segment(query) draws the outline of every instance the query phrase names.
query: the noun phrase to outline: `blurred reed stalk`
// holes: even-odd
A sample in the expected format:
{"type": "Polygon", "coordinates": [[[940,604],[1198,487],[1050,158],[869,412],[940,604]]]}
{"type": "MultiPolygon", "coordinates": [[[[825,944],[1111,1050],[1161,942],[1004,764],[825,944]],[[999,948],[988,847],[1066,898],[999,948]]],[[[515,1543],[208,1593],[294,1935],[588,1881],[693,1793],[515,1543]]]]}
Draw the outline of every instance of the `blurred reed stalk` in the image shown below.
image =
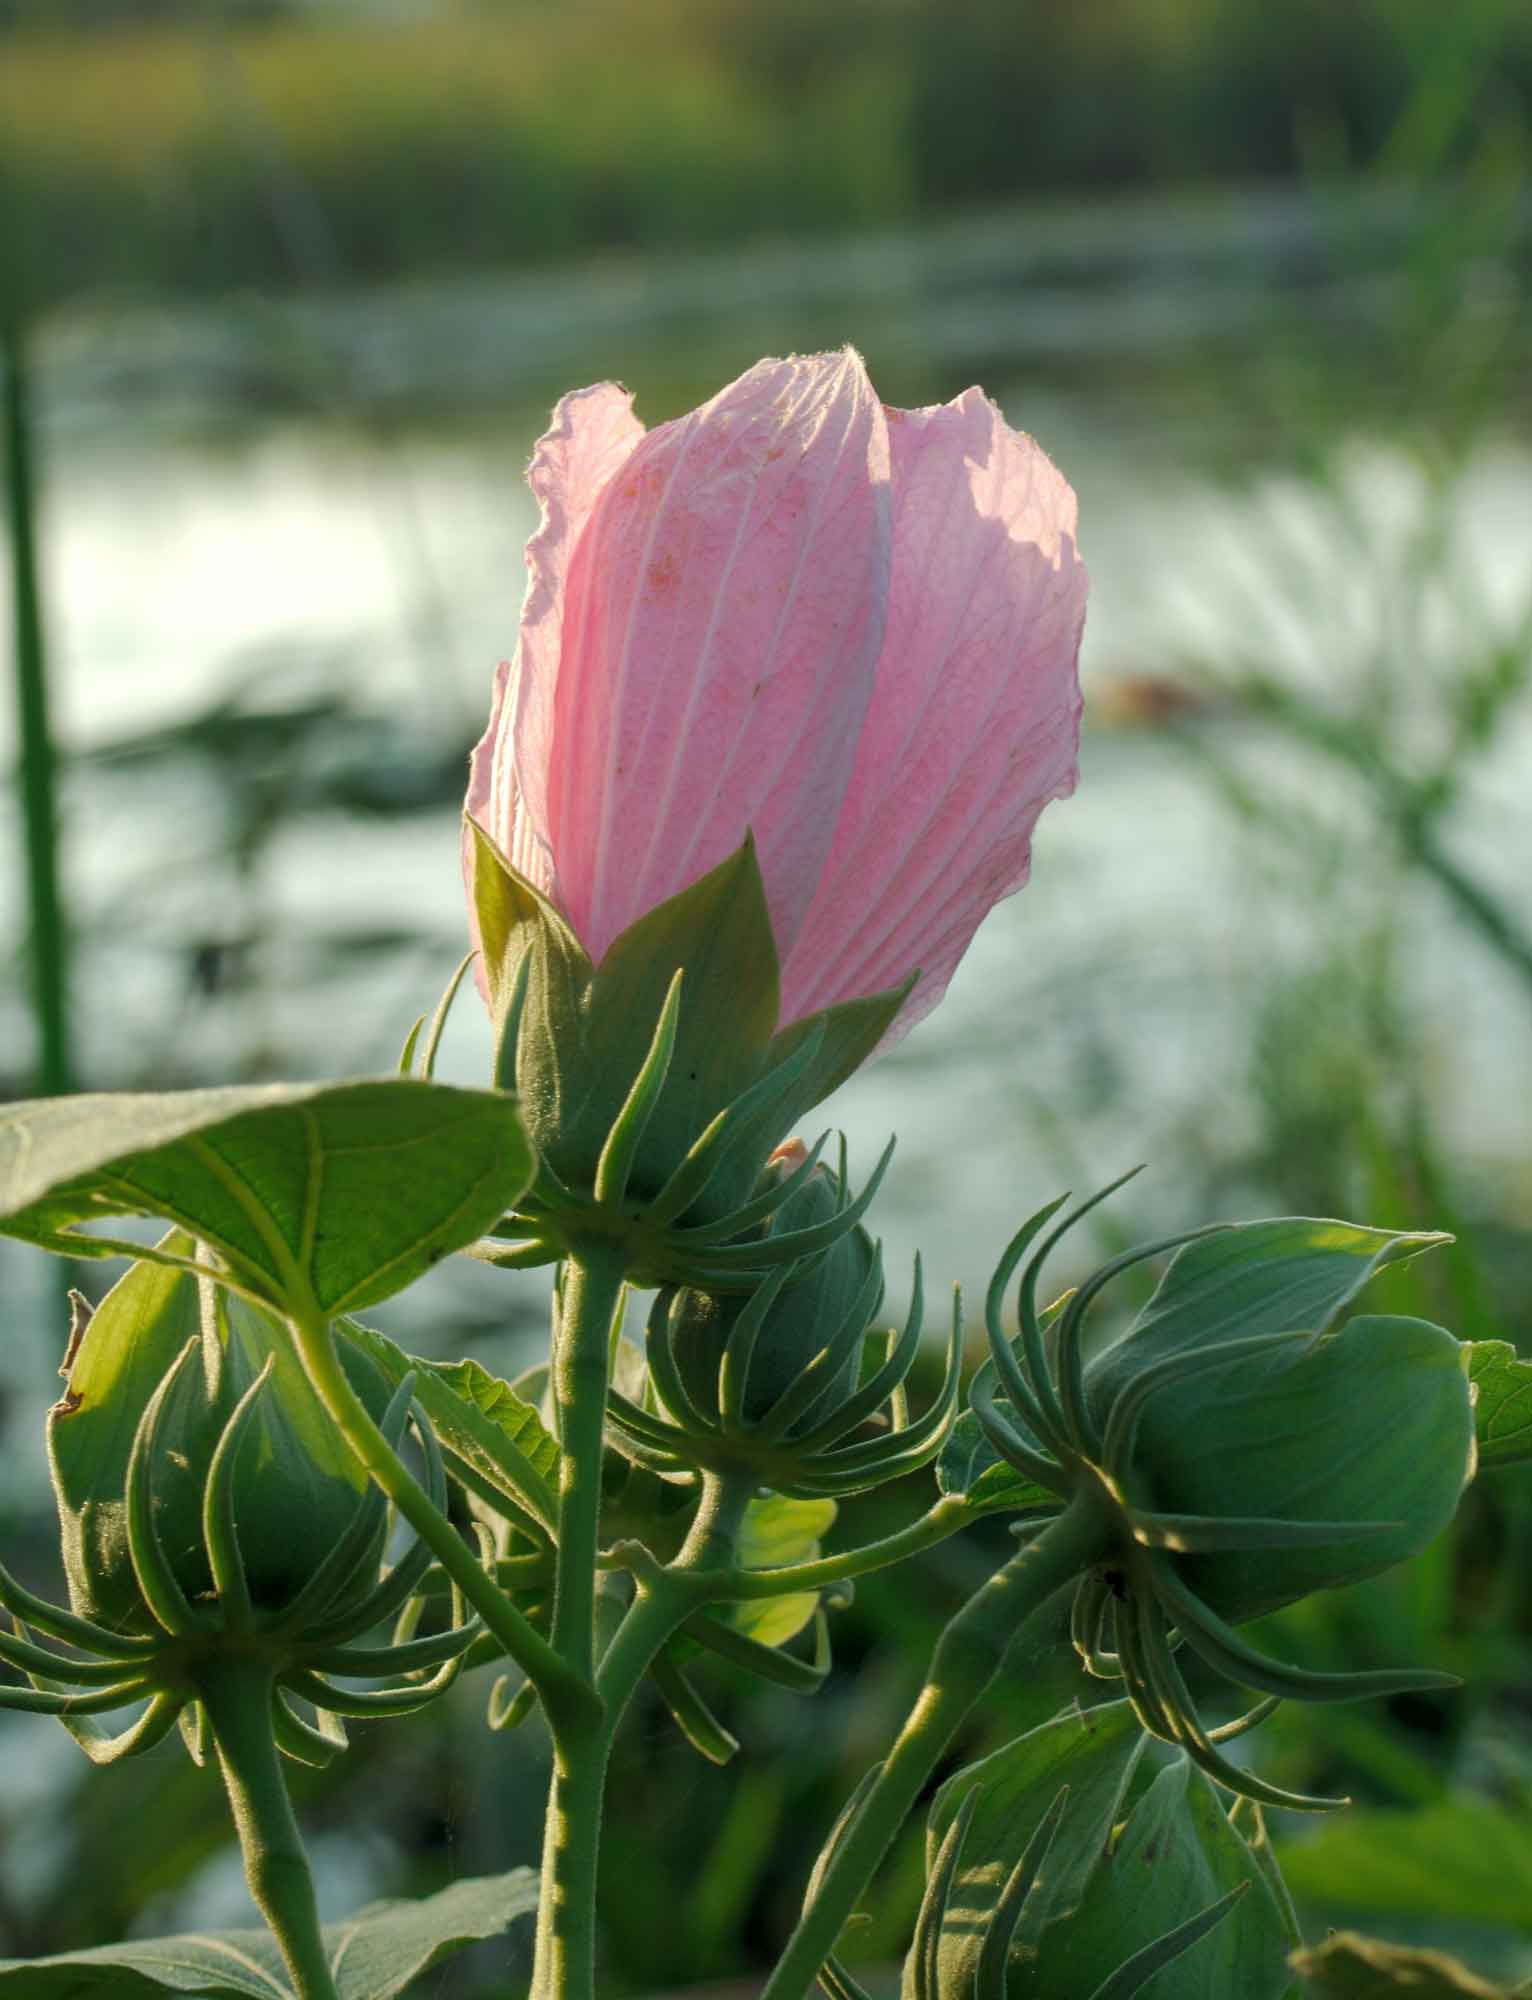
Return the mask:
{"type": "Polygon", "coordinates": [[[44,634],[37,557],[37,496],[34,472],[26,342],[20,313],[0,306],[0,395],[12,579],[14,668],[18,719],[19,790],[27,884],[30,984],[36,1033],[35,1086],[42,1095],[60,1094],[71,1088],[67,942],[59,889],[57,789],[57,756],[49,724],[44,634]]]}

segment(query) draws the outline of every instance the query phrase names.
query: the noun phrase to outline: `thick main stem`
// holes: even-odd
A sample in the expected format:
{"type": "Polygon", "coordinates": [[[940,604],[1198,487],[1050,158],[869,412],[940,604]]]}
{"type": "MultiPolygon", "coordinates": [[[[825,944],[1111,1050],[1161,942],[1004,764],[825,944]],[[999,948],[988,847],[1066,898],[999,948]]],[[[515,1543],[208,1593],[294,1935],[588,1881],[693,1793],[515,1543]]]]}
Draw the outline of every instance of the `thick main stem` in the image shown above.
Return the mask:
{"type": "Polygon", "coordinates": [[[685,1545],[670,1569],[644,1576],[596,1677],[603,1710],[597,1722],[553,1727],[554,1762],[545,1833],[532,2000],[593,2000],[596,1909],[601,1824],[607,1767],[616,1730],[645,1672],[672,1633],[713,1595],[701,1572],[728,1560],[752,1489],[709,1480],[685,1545]]]}
{"type": "Polygon", "coordinates": [[[310,1867],[288,1795],[271,1728],[272,1678],[268,1668],[254,1665],[247,1670],[224,1669],[209,1678],[201,1692],[241,1848],[247,1882],[253,1899],[281,1948],[299,2000],[339,2000],[321,1933],[310,1867]]]}
{"type": "Polygon", "coordinates": [[[552,1629],[553,1648],[570,1669],[588,1682],[594,1677],[594,1617],[604,1432],[610,1369],[611,1331],[624,1280],[626,1257],[620,1246],[596,1243],[572,1251],[563,1265],[553,1342],[551,1375],[561,1456],[558,1493],[557,1560],[552,1629]]]}
{"type": "MultiPolygon", "coordinates": [[[[624,1278],[625,1260],[617,1246],[596,1243],[570,1252],[560,1274],[550,1365],[560,1456],[552,1644],[560,1659],[588,1684],[595,1678],[595,1603],[604,1431],[610,1368],[611,1330],[624,1278]]],[[[607,1719],[599,1711],[583,1717],[549,1714],[554,1754],[545,1828],[532,1993],[535,2000],[594,2000],[595,1898],[606,1752],[610,1737],[607,1719]]]]}
{"type": "Polygon", "coordinates": [[[605,1769],[604,1733],[598,1725],[554,1733],[552,1770],[545,1823],[533,1974],[529,2000],[594,2000],[595,1907],[605,1769]]]}
{"type": "Polygon", "coordinates": [[[964,1719],[997,1676],[1025,1621],[1057,1591],[1082,1573],[1102,1554],[1104,1539],[1098,1515],[1076,1503],[990,1578],[947,1625],[936,1645],[925,1683],[877,1778],[840,1838],[836,1851],[762,1995],[762,2000],[802,2000],[896,1835],[964,1719]]]}

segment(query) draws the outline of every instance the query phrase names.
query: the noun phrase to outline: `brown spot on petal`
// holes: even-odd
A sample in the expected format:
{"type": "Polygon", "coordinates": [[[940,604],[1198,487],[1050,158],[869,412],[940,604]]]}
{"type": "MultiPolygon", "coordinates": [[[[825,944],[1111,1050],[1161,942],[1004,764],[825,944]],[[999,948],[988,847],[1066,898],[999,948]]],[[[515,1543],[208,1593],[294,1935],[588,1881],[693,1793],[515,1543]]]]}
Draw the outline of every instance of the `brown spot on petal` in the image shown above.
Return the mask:
{"type": "Polygon", "coordinates": [[[655,595],[664,595],[673,591],[679,578],[679,566],[673,554],[665,553],[650,564],[647,576],[648,587],[655,595]]]}

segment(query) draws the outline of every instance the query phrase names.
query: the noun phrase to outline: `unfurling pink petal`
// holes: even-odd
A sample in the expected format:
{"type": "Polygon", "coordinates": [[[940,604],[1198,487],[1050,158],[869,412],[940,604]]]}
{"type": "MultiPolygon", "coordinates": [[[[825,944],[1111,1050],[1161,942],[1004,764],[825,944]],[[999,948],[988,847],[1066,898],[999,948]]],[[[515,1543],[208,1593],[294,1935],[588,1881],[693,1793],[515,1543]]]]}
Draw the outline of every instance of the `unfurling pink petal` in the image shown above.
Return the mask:
{"type": "Polygon", "coordinates": [[[849,354],[760,363],[701,409],[649,433],[599,497],[566,576],[562,650],[545,747],[548,837],[556,860],[555,897],[595,959],[628,924],[724,859],[753,830],[780,954],[788,949],[815,891],[871,694],[889,592],[887,426],[858,358],[849,354]]]}
{"type": "Polygon", "coordinates": [[[973,389],[943,407],[889,414],[894,509],[892,594],[876,690],[818,894],[785,962],[782,1015],[787,1021],[835,1002],[884,989],[919,969],[921,979],[896,1027],[900,1034],[935,1004],[985,912],[1026,880],[1032,830],[1044,803],[1073,789],[1080,703],[1075,669],[1088,583],[1075,546],[1075,496],[1037,444],[1008,428],[983,393],[973,389]]]}
{"type": "Polygon", "coordinates": [[[782,972],[781,1022],[921,976],[890,1040],[934,1006],[986,910],[1026,880],[1033,827],[1045,803],[1073,789],[1080,703],[1075,669],[1086,595],[1071,490],[1031,438],[1012,432],[978,389],[938,408],[884,411],[852,352],[760,362],[698,411],[646,434],[611,384],[563,399],[530,471],[544,518],[528,550],[530,581],[515,664],[500,671],[490,726],[473,759],[467,806],[515,866],[554,900],[595,961],[627,926],[728,857],[753,833],[782,972]]]}
{"type": "Polygon", "coordinates": [[[631,413],[632,394],[609,382],[565,396],[558,404],[549,430],[538,442],[527,478],[541,509],[541,522],[525,549],[528,580],[515,662],[501,664],[496,673],[489,724],[471,759],[466,808],[522,874],[547,894],[554,890],[555,866],[548,836],[546,801],[554,700],[560,672],[568,574],[580,536],[603,489],[645,436],[645,428],[631,413]]]}

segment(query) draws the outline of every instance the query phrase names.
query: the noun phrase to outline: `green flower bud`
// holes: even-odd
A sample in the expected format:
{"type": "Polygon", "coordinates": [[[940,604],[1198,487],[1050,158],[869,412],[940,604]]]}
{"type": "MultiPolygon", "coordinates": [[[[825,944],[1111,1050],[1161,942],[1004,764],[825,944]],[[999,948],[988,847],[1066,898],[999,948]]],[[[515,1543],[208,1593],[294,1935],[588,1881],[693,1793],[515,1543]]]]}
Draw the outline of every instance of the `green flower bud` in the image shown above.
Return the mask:
{"type": "MultiPolygon", "coordinates": [[[[50,1417],[49,1440],[72,1606],[68,1611],[29,1591],[0,1568],[0,1601],[22,1630],[0,1630],[0,1659],[28,1676],[30,1687],[0,1686],[0,1705],[55,1715],[97,1763],[151,1748],[178,1720],[193,1756],[202,1762],[208,1718],[264,1689],[275,1746],[298,1761],[325,1764],[347,1741],[342,1717],[407,1713],[426,1704],[454,1678],[477,1634],[453,1592],[451,1629],[413,1637],[431,1553],[421,1541],[383,1569],[389,1510],[331,1427],[278,1321],[183,1270],[148,1260],[132,1267],[89,1319],[78,1307],[65,1367],[69,1387],[50,1417]],[[113,1736],[93,1719],[143,1703],[134,1720],[113,1736]],[[404,1629],[384,1645],[351,1643],[396,1617],[404,1629]],[[363,1690],[350,1683],[392,1675],[395,1684],[363,1690]]],[[[446,1504],[441,1450],[413,1403],[413,1374],[388,1396],[383,1376],[342,1337],[342,1364],[392,1446],[412,1424],[425,1458],[425,1486],[435,1506],[446,1504]]],[[[164,1247],[184,1256],[194,1246],[174,1233],[164,1247]]]]}
{"type": "Polygon", "coordinates": [[[1211,1783],[1182,1755],[1158,1773],[1104,1846],[1078,1907],[1060,1923],[1048,1925],[1045,1883],[1042,1935],[1007,1980],[1007,1993],[1039,2000],[1077,2000],[1095,1993],[1141,1954],[1147,1974],[1172,1961],[1175,1969],[1156,1984],[1179,2000],[1227,2000],[1232,1994],[1276,2000],[1290,1988],[1287,1954],[1300,1941],[1289,1928],[1270,1858],[1255,1852],[1232,1822],[1211,1783]]]}
{"type": "MultiPolygon", "coordinates": [[[[1170,1392],[1146,1399],[1121,1484],[1129,1500],[1168,1515],[1256,1518],[1286,1523],[1354,1523],[1373,1532],[1294,1546],[1188,1551],[1173,1558],[1187,1586],[1230,1624],[1240,1624],[1324,1589],[1367,1579],[1420,1552],[1450,1523],[1473,1465],[1474,1430],[1461,1344],[1442,1328],[1408,1317],[1354,1317],[1336,1333],[1210,1362],[1170,1392]]],[[[1113,1358],[1112,1387],[1123,1396],[1138,1378],[1129,1340],[1113,1358]]]]}
{"type": "Polygon", "coordinates": [[[905,1975],[904,2000],[972,2000],[975,1993],[1029,2000],[1090,2000],[1097,1994],[1174,1993],[1176,2000],[1275,2000],[1288,1989],[1287,1953],[1296,1942],[1280,1880],[1265,1844],[1258,1813],[1251,1813],[1252,1843],[1236,1828],[1205,1777],[1181,1754],[1150,1776],[1140,1761],[1144,1741],[1125,1702],[1062,1715],[949,1779],[934,1803],[929,1826],[927,1889],[905,1975]]]}
{"type": "Polygon", "coordinates": [[[1059,1312],[1050,1356],[1036,1300],[1043,1258],[1090,1201],[1046,1236],[1025,1264],[1016,1304],[1022,1337],[1013,1347],[1000,1318],[1005,1285],[1061,1202],[1033,1216],[1013,1240],[991,1286],[986,1309],[992,1354],[971,1385],[972,1414],[988,1445],[1008,1466],[1000,1487],[1034,1516],[1056,1496],[1101,1548],[1076,1587],[1073,1640],[1089,1672],[1123,1678],[1144,1729],[1182,1747],[1211,1777],[1254,1801],[1319,1811],[1340,1802],[1285,1793],[1225,1760],[1216,1744],[1262,1717],[1275,1699],[1344,1700],[1452,1687],[1452,1677],[1425,1670],[1317,1674],[1288,1667],[1249,1644],[1236,1626],[1317,1590],[1365,1579],[1418,1552],[1447,1524],[1474,1466],[1474,1426],[1464,1351],[1449,1333],[1416,1319],[1342,1316],[1374,1271],[1441,1241],[1301,1217],[1199,1230],[1127,1253],[1091,1274],[1059,1312]],[[1153,1298],[1122,1340],[1086,1365],[1081,1330],[1091,1303],[1118,1272],[1166,1249],[1178,1250],[1153,1298]],[[1177,1654],[1183,1643],[1225,1678],[1268,1697],[1246,1717],[1211,1731],[1201,1723],[1177,1654]]]}
{"type": "MultiPolygon", "coordinates": [[[[746,1338],[750,1341],[738,1411],[745,1428],[761,1422],[823,1352],[839,1357],[838,1365],[823,1368],[817,1397],[783,1432],[788,1439],[809,1428],[816,1414],[844,1400],[860,1375],[861,1337],[881,1306],[884,1288],[879,1247],[860,1224],[846,1231],[798,1277],[790,1276],[736,1346],[736,1360],[746,1338]]],[[[721,1384],[731,1340],[752,1308],[752,1295],[687,1287],[662,1290],[653,1312],[667,1321],[669,1347],[686,1400],[712,1423],[721,1419],[721,1384]]],[[[847,1206],[843,1189],[827,1168],[817,1167],[785,1198],[761,1233],[767,1237],[829,1223],[847,1206]]],[[[796,1140],[781,1148],[770,1161],[759,1190],[787,1181],[807,1160],[807,1150],[796,1140]]]]}
{"type": "Polygon", "coordinates": [[[902,1331],[887,1334],[882,1356],[868,1359],[875,1344],[871,1324],[884,1296],[880,1248],[858,1224],[866,1195],[853,1202],[846,1188],[844,1158],[838,1175],[823,1168],[795,1141],[774,1155],[750,1205],[766,1214],[739,1253],[758,1256],[771,1272],[748,1292],[728,1283],[728,1268],[717,1284],[662,1287],[650,1313],[647,1350],[649,1381],[655,1403],[614,1390],[608,1405],[614,1435],[625,1454],[661,1473],[701,1469],[803,1497],[833,1497],[865,1489],[928,1461],[941,1447],[956,1408],[961,1331],[956,1312],[946,1380],[934,1406],[911,1424],[896,1397],[918,1349],[923,1309],[918,1261],[913,1305],[902,1331]],[[878,1437],[850,1440],[893,1399],[900,1416],[878,1437]]]}
{"type": "MultiPolygon", "coordinates": [[[[239,1401],[268,1367],[269,1379],[248,1415],[232,1467],[230,1499],[249,1596],[256,1611],[278,1611],[299,1593],[353,1522],[367,1482],[326,1416],[277,1322],[236,1296],[199,1287],[182,1272],[148,1263],[129,1274],[86,1325],[69,1358],[66,1393],[49,1416],[49,1451],[59,1504],[65,1566],[75,1610],[117,1631],[151,1632],[157,1623],[143,1594],[131,1555],[127,1499],[130,1461],[145,1411],[163,1389],[148,1498],[154,1527],[179,1589],[193,1606],[211,1605],[217,1597],[205,1542],[203,1514],[207,1479],[220,1440],[239,1401]]],[[[388,1402],[388,1386],[373,1364],[350,1347],[341,1354],[354,1387],[377,1417],[388,1402]]],[[[358,1557],[348,1591],[360,1596],[375,1582],[386,1524],[381,1516],[358,1557]]],[[[332,1613],[345,1609],[344,1591],[331,1604],[332,1613]]]]}
{"type": "MultiPolygon", "coordinates": [[[[75,1320],[61,1373],[67,1382],[64,1394],[48,1415],[47,1443],[71,1602],[79,1614],[118,1631],[141,1631],[149,1620],[129,1554],[126,1527],[126,1496],[129,1461],[144,1409],[188,1342],[199,1335],[201,1320],[196,1284],[171,1268],[146,1262],[117,1283],[93,1312],[74,1294],[75,1320]]],[[[192,1477],[184,1459],[166,1467],[166,1476],[191,1493],[192,1477]]],[[[164,1247],[188,1255],[189,1238],[172,1234],[164,1247]]],[[[194,1454],[204,1464],[206,1439],[194,1454]]]]}

